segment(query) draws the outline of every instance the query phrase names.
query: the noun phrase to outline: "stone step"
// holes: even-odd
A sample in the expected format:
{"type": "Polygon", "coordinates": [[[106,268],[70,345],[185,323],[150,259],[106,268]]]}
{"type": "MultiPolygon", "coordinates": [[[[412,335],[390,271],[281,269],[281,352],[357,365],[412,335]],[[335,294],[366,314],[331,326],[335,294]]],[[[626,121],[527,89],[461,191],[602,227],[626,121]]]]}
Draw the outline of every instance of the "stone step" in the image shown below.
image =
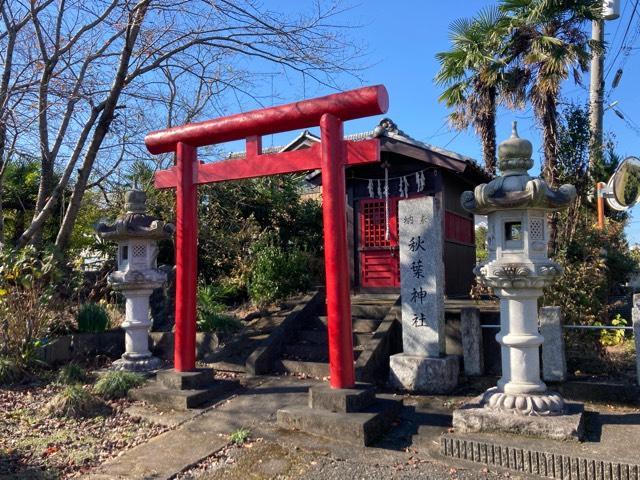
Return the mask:
{"type": "Polygon", "coordinates": [[[213,374],[213,370],[209,368],[200,368],[190,372],[177,372],[173,369],[168,369],[157,371],[156,378],[159,384],[169,389],[180,390],[198,390],[205,389],[215,382],[213,374]]]}
{"type": "Polygon", "coordinates": [[[382,304],[376,303],[370,304],[351,304],[351,311],[352,317],[359,318],[365,318],[381,320],[383,319],[389,310],[391,305],[387,304],[382,304]]]}
{"type": "Polygon", "coordinates": [[[388,431],[399,414],[402,407],[402,400],[387,397],[382,398],[378,397],[376,401],[362,411],[349,413],[333,412],[321,409],[315,409],[305,406],[291,406],[277,411],[277,422],[281,428],[299,430],[336,441],[348,443],[359,446],[367,446],[371,445],[388,431]]]}
{"type": "Polygon", "coordinates": [[[383,304],[387,304],[390,306],[398,299],[399,295],[398,293],[360,293],[351,296],[351,301],[352,305],[355,304],[367,304],[365,303],[382,305],[383,304]]]}
{"type": "MultiPolygon", "coordinates": [[[[378,319],[366,318],[353,318],[352,323],[352,331],[355,333],[367,333],[374,332],[382,321],[378,319]]],[[[317,320],[326,326],[328,321],[326,316],[319,316],[317,320]]]]}
{"type": "Polygon", "coordinates": [[[308,344],[290,344],[283,347],[283,357],[296,360],[301,360],[317,362],[328,362],[328,345],[308,344]]]}
{"type": "Polygon", "coordinates": [[[129,391],[129,396],[133,399],[150,403],[161,409],[167,409],[184,410],[199,407],[220,397],[239,387],[239,382],[235,380],[217,380],[204,389],[178,389],[168,388],[156,381],[152,381],[138,388],[129,391]]]}
{"type": "MultiPolygon", "coordinates": [[[[305,342],[310,344],[325,345],[328,343],[328,334],[325,326],[321,329],[312,329],[302,330],[298,332],[298,341],[305,342]]],[[[353,342],[354,346],[363,345],[372,337],[371,331],[366,333],[353,333],[353,342]]]]}
{"type": "Polygon", "coordinates": [[[277,366],[280,371],[282,371],[294,374],[304,374],[311,377],[318,378],[324,378],[329,376],[329,365],[325,362],[308,362],[296,360],[282,359],[277,366]]]}

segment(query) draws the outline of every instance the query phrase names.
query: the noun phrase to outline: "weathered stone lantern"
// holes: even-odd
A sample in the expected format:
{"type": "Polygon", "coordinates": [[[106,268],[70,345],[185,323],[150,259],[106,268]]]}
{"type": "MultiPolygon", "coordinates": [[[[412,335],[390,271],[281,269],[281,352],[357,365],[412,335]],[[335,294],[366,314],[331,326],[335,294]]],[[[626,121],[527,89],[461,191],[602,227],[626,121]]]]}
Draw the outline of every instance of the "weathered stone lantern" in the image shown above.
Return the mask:
{"type": "Polygon", "coordinates": [[[458,410],[454,416],[454,428],[478,431],[483,422],[488,429],[522,432],[526,430],[516,417],[535,416],[554,416],[566,413],[564,401],[560,395],[549,391],[540,377],[539,347],[544,341],[538,330],[538,301],[543,288],[551,284],[562,272],[561,267],[547,257],[549,234],[546,214],[566,208],[577,194],[573,185],[563,185],[557,190],[551,189],[542,178],[531,178],[526,171],[533,166],[531,142],[518,137],[515,121],[511,138],[501,143],[498,149],[498,166],[502,174],[489,183],[477,186],[474,191],[464,192],[461,198],[463,207],[474,214],[487,215],[488,230],[487,234],[488,260],[476,266],[475,273],[482,284],[491,287],[500,300],[501,329],[496,338],[501,346],[502,376],[497,385],[485,392],[476,409],[458,410]],[[488,412],[508,414],[506,423],[499,420],[499,416],[482,416],[488,412]]]}
{"type": "Polygon", "coordinates": [[[174,226],[146,214],[146,192],[135,189],[125,193],[125,205],[126,213],[118,218],[112,225],[101,223],[96,227],[98,235],[105,240],[118,242],[117,260],[119,269],[108,276],[108,283],[115,289],[122,292],[126,299],[126,318],[122,326],[125,330],[125,354],[113,364],[114,368],[122,370],[142,371],[160,368],[161,361],[152,355],[149,349],[149,340],[148,335],[151,324],[149,317],[149,298],[154,289],[162,286],[166,279],[166,274],[157,269],[156,260],[158,251],[157,244],[158,240],[169,238],[174,233],[174,226]]]}

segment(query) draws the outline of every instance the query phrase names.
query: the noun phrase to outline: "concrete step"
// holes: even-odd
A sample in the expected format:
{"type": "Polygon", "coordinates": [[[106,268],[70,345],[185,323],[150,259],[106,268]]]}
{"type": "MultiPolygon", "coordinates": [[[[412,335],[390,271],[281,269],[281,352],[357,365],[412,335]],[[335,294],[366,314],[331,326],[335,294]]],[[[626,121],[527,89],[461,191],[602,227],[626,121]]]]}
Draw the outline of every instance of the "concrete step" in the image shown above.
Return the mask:
{"type": "Polygon", "coordinates": [[[291,406],[277,411],[277,422],[281,428],[299,430],[327,438],[335,441],[344,442],[359,446],[369,446],[382,437],[391,427],[394,421],[398,416],[402,407],[402,401],[398,399],[378,397],[375,402],[361,411],[348,413],[327,411],[322,409],[315,409],[305,406],[291,406]]]}
{"type": "Polygon", "coordinates": [[[354,347],[364,347],[369,340],[373,337],[373,332],[357,332],[353,334],[354,340],[354,347]]]}
{"type": "Polygon", "coordinates": [[[298,333],[298,340],[305,343],[321,345],[326,345],[328,341],[328,337],[326,327],[322,326],[322,328],[300,330],[298,333]]]}
{"type": "Polygon", "coordinates": [[[318,362],[328,362],[328,345],[308,344],[297,344],[293,344],[285,345],[283,349],[283,357],[295,360],[300,360],[318,362]]]}
{"type": "MultiPolygon", "coordinates": [[[[328,345],[304,344],[286,344],[283,349],[283,358],[298,360],[318,362],[328,362],[329,356],[328,349],[328,345]]],[[[365,348],[364,345],[357,345],[353,347],[353,353],[354,359],[355,361],[365,348]]]]}
{"type": "Polygon", "coordinates": [[[373,319],[382,320],[389,310],[391,306],[390,304],[384,304],[374,303],[370,304],[351,304],[351,310],[352,316],[356,318],[368,318],[373,319]]]}
{"type": "Polygon", "coordinates": [[[156,381],[152,381],[139,388],[135,389],[129,391],[129,396],[133,399],[150,403],[161,409],[167,409],[184,410],[197,407],[214,400],[235,389],[239,386],[239,382],[234,380],[217,380],[204,389],[184,389],[180,390],[165,387],[164,385],[156,381]]]}
{"type": "MultiPolygon", "coordinates": [[[[382,321],[378,319],[366,318],[353,318],[352,325],[352,329],[354,333],[367,333],[374,332],[382,321]]],[[[325,327],[328,321],[326,316],[319,316],[318,321],[322,323],[325,327]]]]}
{"type": "MultiPolygon", "coordinates": [[[[321,329],[314,329],[302,330],[298,332],[298,340],[303,343],[308,344],[327,345],[328,341],[328,334],[325,326],[321,329]]],[[[372,332],[368,332],[364,333],[353,333],[353,342],[354,346],[363,345],[372,337],[372,332]]]]}
{"type": "Polygon", "coordinates": [[[177,372],[173,369],[159,370],[155,376],[159,384],[169,389],[182,390],[198,390],[205,389],[214,382],[213,370],[209,368],[201,368],[191,372],[177,372]]]}
{"type": "Polygon", "coordinates": [[[308,362],[296,360],[281,359],[276,366],[281,371],[282,371],[294,374],[304,374],[316,378],[323,378],[329,376],[329,365],[325,362],[308,362]]]}
{"type": "Polygon", "coordinates": [[[399,297],[399,293],[360,293],[351,296],[351,303],[354,304],[374,303],[377,304],[389,304],[390,307],[399,297]]]}

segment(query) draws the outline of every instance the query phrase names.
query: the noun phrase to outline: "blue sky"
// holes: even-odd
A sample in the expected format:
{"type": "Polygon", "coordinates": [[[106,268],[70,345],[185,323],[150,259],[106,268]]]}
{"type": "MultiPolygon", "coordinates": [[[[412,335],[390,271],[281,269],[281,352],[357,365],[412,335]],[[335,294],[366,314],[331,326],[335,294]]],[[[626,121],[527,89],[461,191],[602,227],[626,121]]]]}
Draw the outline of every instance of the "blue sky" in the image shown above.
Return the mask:
{"type": "MultiPolygon", "coordinates": [[[[408,134],[419,140],[450,149],[481,160],[481,148],[478,139],[471,130],[463,132],[451,131],[445,121],[448,110],[436,100],[441,90],[432,81],[439,67],[434,54],[449,48],[448,27],[455,18],[472,16],[480,9],[495,2],[479,0],[450,0],[446,2],[407,0],[395,1],[370,0],[355,5],[343,18],[347,23],[362,25],[347,32],[354,41],[365,44],[368,52],[366,63],[372,65],[360,74],[364,84],[384,84],[389,91],[390,101],[389,116],[408,134]]],[[[611,93],[610,88],[613,75],[625,57],[620,53],[606,80],[607,90],[607,102],[618,101],[616,108],[623,112],[628,121],[640,125],[640,96],[637,84],[640,79],[640,38],[624,63],[624,73],[618,87],[611,93]]],[[[530,109],[518,112],[500,110],[498,117],[497,129],[499,141],[509,137],[511,120],[518,120],[520,136],[528,138],[533,144],[536,163],[531,173],[538,176],[541,157],[540,131],[536,126],[530,109]]],[[[604,119],[605,131],[612,131],[616,136],[619,154],[623,157],[630,155],[640,156],[640,129],[635,130],[608,109],[604,119]]],[[[273,92],[278,98],[275,103],[283,103],[301,98],[333,93],[323,87],[302,89],[300,85],[292,84],[280,76],[273,76],[273,92]]],[[[607,59],[612,59],[618,50],[632,10],[633,0],[621,0],[621,18],[605,24],[605,34],[611,53],[607,59]]],[[[563,90],[566,100],[587,101],[589,78],[586,74],[583,80],[584,88],[568,81],[563,90]]],[[[345,126],[345,134],[373,129],[380,117],[349,121],[345,126]]],[[[630,243],[640,243],[640,206],[632,218],[627,232],[630,243]]],[[[346,75],[340,80],[344,88],[354,88],[362,85],[356,80],[346,75]]],[[[631,38],[640,27],[640,12],[636,12],[627,39],[631,38]]],[[[291,0],[272,0],[265,3],[279,9],[292,4],[291,0]]],[[[292,134],[272,140],[277,144],[287,143],[292,134]]],[[[605,63],[605,71],[609,70],[610,62],[605,63]]],[[[269,145],[271,141],[265,138],[264,144],[269,145]]]]}

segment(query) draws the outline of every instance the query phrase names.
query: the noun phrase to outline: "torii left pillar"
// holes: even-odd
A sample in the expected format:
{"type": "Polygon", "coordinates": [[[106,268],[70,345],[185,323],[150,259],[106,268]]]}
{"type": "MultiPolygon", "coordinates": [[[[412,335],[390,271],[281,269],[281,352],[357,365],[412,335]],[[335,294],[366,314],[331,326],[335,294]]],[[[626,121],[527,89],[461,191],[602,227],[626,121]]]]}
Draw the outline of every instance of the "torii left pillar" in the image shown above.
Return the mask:
{"type": "Polygon", "coordinates": [[[341,389],[353,387],[355,382],[353,355],[348,257],[346,231],[346,192],[344,170],[346,165],[379,161],[378,141],[348,142],[343,141],[343,121],[387,112],[388,104],[387,89],[379,85],[313,99],[182,126],[151,133],[144,139],[149,151],[154,154],[176,152],[176,167],[156,173],[156,186],[161,188],[176,187],[176,321],[174,355],[175,371],[190,372],[195,370],[195,336],[197,265],[197,184],[317,169],[321,168],[323,185],[323,217],[330,372],[330,387],[341,389]],[[320,153],[317,145],[307,150],[268,155],[261,152],[261,135],[317,126],[321,129],[320,153]],[[246,158],[201,165],[197,158],[197,147],[240,139],[247,140],[246,158]]]}

